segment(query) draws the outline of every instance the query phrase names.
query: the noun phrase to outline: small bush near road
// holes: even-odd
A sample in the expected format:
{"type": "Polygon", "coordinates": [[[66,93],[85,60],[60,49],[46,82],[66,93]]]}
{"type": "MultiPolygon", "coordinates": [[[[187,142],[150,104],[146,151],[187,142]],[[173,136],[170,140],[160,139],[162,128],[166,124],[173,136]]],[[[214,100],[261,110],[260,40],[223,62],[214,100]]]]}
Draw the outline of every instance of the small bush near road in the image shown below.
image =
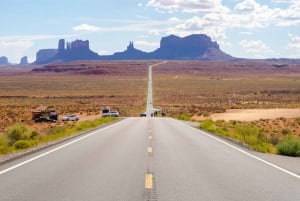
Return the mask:
{"type": "Polygon", "coordinates": [[[284,139],[279,142],[276,147],[277,147],[278,153],[279,154],[283,155],[296,157],[300,157],[300,139],[293,138],[289,137],[289,138],[284,139]]]}
{"type": "Polygon", "coordinates": [[[12,146],[17,150],[26,149],[31,147],[32,145],[32,143],[30,141],[26,140],[19,140],[12,146]]]}
{"type": "Polygon", "coordinates": [[[56,125],[52,126],[49,132],[40,134],[40,133],[34,130],[27,126],[18,123],[11,127],[7,129],[7,131],[2,135],[0,135],[0,156],[3,155],[12,153],[24,150],[40,144],[42,144],[57,140],[69,136],[74,135],[79,132],[86,131],[90,129],[95,128],[98,126],[112,122],[117,118],[109,117],[107,118],[102,118],[91,121],[77,122],[72,122],[66,123],[62,125],[56,125]]]}
{"type": "Polygon", "coordinates": [[[276,152],[275,147],[266,140],[263,135],[263,131],[261,128],[254,126],[249,125],[245,123],[238,122],[232,121],[231,122],[217,121],[215,122],[211,120],[206,120],[201,122],[199,128],[219,135],[225,137],[236,140],[244,144],[248,145],[254,150],[265,153],[274,153],[276,152]]]}
{"type": "Polygon", "coordinates": [[[30,129],[25,126],[18,123],[13,126],[7,129],[6,133],[5,134],[7,138],[7,142],[9,146],[13,146],[15,143],[16,142],[20,140],[32,140],[38,136],[38,134],[37,132],[30,129]]]}

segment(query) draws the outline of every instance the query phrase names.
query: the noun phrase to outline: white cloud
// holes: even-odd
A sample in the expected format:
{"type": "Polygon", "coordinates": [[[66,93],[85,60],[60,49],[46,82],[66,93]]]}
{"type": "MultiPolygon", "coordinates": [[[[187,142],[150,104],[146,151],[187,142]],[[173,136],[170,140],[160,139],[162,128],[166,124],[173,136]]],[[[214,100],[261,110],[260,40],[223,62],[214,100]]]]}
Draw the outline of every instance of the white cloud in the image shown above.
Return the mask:
{"type": "Polygon", "coordinates": [[[274,50],[273,50],[264,43],[263,41],[259,40],[241,40],[239,44],[249,53],[255,54],[253,55],[260,58],[262,58],[266,57],[270,55],[274,55],[276,54],[274,50]]]}
{"type": "Polygon", "coordinates": [[[152,0],[148,1],[147,6],[150,6],[155,8],[160,11],[165,11],[170,13],[175,12],[196,13],[206,13],[217,12],[221,12],[228,9],[226,7],[222,6],[221,1],[222,0],[152,0]]]}
{"type": "Polygon", "coordinates": [[[86,24],[83,24],[73,27],[73,30],[77,32],[99,32],[103,30],[102,28],[95,26],[86,24]]]}
{"type": "MultiPolygon", "coordinates": [[[[74,37],[74,35],[50,35],[44,34],[46,35],[16,35],[0,36],[0,53],[1,57],[3,55],[7,56],[10,62],[19,63],[21,57],[25,56],[31,48],[35,45],[35,41],[53,39],[67,38],[74,37]]],[[[32,57],[31,60],[32,62],[32,57]]]]}
{"type": "Polygon", "coordinates": [[[288,49],[294,50],[295,51],[299,51],[300,53],[300,36],[297,36],[293,34],[289,33],[288,35],[291,41],[288,45],[288,49]]]}
{"type": "Polygon", "coordinates": [[[159,47],[160,44],[156,42],[141,41],[134,41],[134,45],[140,46],[153,47],[159,47]]]}
{"type": "Polygon", "coordinates": [[[223,6],[221,0],[149,0],[146,6],[151,6],[159,10],[164,10],[170,12],[184,12],[195,13],[194,17],[187,19],[177,19],[182,22],[177,27],[177,32],[181,32],[190,30],[192,32],[196,30],[200,31],[207,30],[206,32],[208,33],[212,32],[220,38],[220,35],[225,35],[226,30],[234,28],[242,28],[249,29],[258,28],[262,29],[271,26],[295,26],[300,24],[300,1],[296,0],[276,0],[276,2],[281,2],[283,1],[291,4],[287,9],[276,8],[271,8],[267,5],[263,5],[256,0],[245,0],[236,4],[233,10],[223,6]]]}
{"type": "Polygon", "coordinates": [[[294,3],[298,0],[272,0],[273,2],[278,3],[294,3]]]}
{"type": "Polygon", "coordinates": [[[242,2],[237,4],[235,7],[235,10],[245,12],[245,11],[248,12],[257,10],[260,6],[255,0],[246,0],[242,2]]]}
{"type": "Polygon", "coordinates": [[[26,52],[35,45],[33,41],[1,41],[0,44],[0,55],[4,55],[8,57],[9,62],[19,62],[21,57],[25,56],[26,52]]]}
{"type": "Polygon", "coordinates": [[[67,38],[76,37],[76,35],[11,35],[7,36],[0,36],[0,41],[34,41],[41,40],[52,39],[56,39],[67,38]]]}

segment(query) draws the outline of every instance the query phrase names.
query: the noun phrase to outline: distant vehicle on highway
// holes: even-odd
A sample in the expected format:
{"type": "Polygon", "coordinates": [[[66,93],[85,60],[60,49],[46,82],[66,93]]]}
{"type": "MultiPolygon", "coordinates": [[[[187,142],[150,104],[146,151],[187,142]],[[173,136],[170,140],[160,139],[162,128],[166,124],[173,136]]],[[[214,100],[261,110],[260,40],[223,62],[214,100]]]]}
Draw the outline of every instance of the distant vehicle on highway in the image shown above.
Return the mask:
{"type": "Polygon", "coordinates": [[[73,114],[65,116],[62,118],[62,121],[78,121],[79,119],[79,117],[77,115],[73,114]]]}
{"type": "Polygon", "coordinates": [[[111,109],[107,107],[103,109],[102,112],[102,117],[119,117],[119,112],[116,110],[109,110],[111,109]]]}

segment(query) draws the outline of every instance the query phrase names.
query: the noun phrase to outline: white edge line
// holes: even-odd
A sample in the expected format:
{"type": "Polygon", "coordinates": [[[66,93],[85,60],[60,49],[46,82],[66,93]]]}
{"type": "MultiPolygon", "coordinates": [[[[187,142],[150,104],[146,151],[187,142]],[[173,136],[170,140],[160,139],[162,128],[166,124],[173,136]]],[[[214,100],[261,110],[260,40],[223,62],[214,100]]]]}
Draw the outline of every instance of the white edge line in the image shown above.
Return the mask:
{"type": "Polygon", "coordinates": [[[274,164],[256,156],[247,152],[220,139],[199,129],[197,129],[191,126],[189,126],[177,120],[173,119],[175,121],[180,124],[184,125],[202,134],[206,135],[206,136],[211,138],[236,150],[250,157],[255,159],[272,167],[285,173],[297,178],[298,179],[300,179],[300,175],[294,173],[288,170],[278,166],[274,164]]]}
{"type": "Polygon", "coordinates": [[[18,164],[8,168],[1,171],[0,170],[0,175],[2,175],[17,168],[29,163],[43,157],[61,149],[62,149],[77,142],[84,140],[84,139],[96,134],[96,133],[101,132],[108,129],[112,127],[114,127],[124,121],[121,121],[103,128],[101,128],[93,132],[83,136],[83,137],[78,138],[70,142],[53,149],[49,151],[34,157],[18,164]]]}

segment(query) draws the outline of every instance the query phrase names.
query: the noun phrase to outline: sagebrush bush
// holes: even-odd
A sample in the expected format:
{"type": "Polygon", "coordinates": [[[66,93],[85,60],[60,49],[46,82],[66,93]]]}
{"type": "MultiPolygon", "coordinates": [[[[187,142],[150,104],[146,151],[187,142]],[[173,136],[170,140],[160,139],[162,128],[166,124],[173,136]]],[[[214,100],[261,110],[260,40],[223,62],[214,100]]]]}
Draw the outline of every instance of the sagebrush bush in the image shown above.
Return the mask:
{"type": "Polygon", "coordinates": [[[26,127],[22,125],[17,123],[17,124],[14,125],[14,126],[7,129],[6,134],[8,141],[8,145],[11,146],[17,141],[25,138],[27,136],[25,135],[24,135],[27,130],[27,128],[26,127]]]}
{"type": "Polygon", "coordinates": [[[13,126],[7,129],[6,134],[5,132],[7,139],[7,143],[9,146],[13,146],[15,143],[16,142],[20,140],[31,140],[36,138],[39,134],[38,132],[30,129],[18,123],[13,126]]]}
{"type": "Polygon", "coordinates": [[[211,120],[204,120],[206,121],[202,121],[200,124],[199,128],[210,132],[216,132],[216,128],[213,121],[211,120]]]}
{"type": "Polygon", "coordinates": [[[284,139],[279,142],[276,147],[278,152],[278,154],[283,155],[296,157],[300,157],[300,139],[293,138],[289,137],[289,138],[284,139]]]}
{"type": "Polygon", "coordinates": [[[17,140],[19,141],[15,142],[13,146],[16,150],[25,149],[32,147],[32,142],[25,140],[17,140]]]}

